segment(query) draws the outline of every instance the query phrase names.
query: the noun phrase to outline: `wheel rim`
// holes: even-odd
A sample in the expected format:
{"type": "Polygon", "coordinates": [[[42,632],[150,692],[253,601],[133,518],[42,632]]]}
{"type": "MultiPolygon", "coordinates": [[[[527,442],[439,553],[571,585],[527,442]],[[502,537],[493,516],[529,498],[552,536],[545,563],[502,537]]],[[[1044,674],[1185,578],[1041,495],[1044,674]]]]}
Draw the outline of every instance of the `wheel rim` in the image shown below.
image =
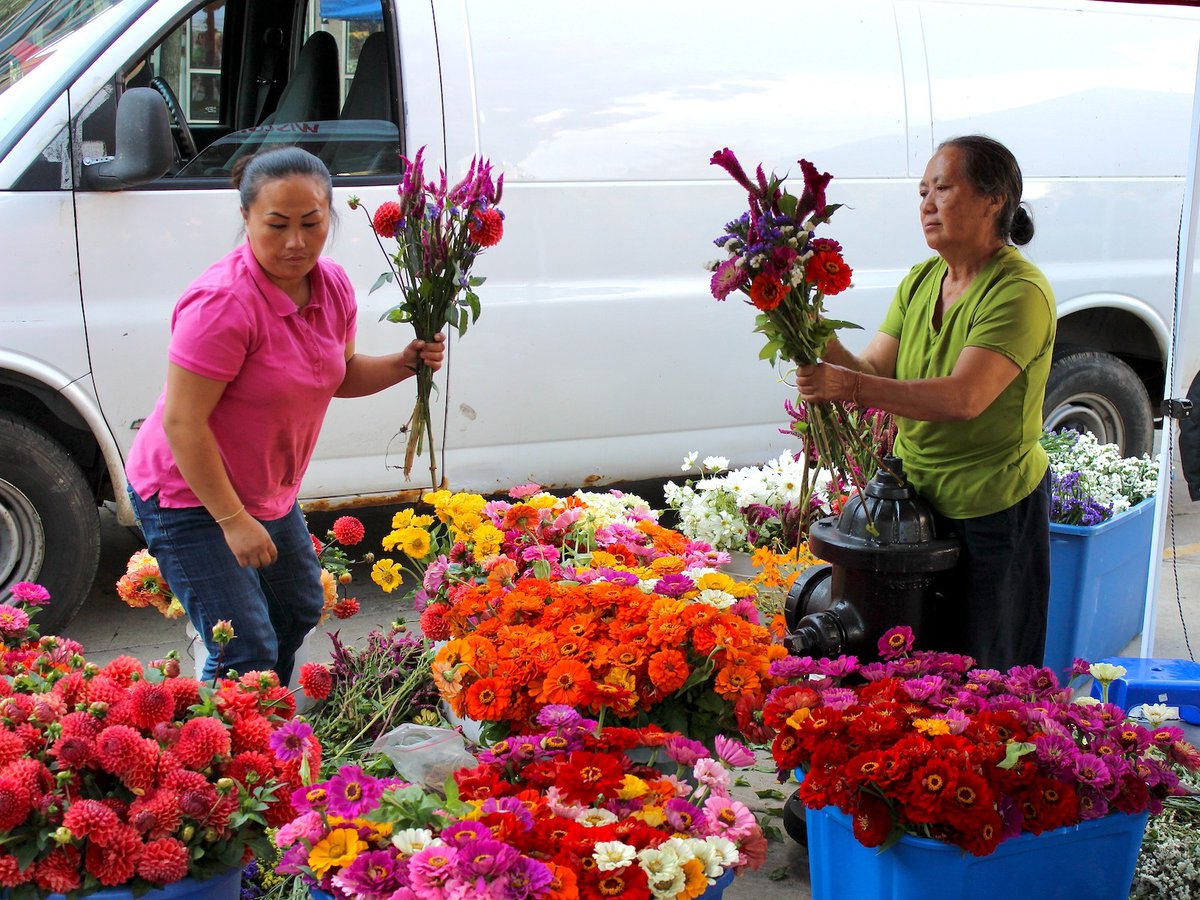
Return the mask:
{"type": "Polygon", "coordinates": [[[13,583],[32,579],[41,569],[45,553],[45,536],[41,520],[34,506],[19,488],[0,478],[0,585],[6,588],[13,583]]]}
{"type": "Polygon", "coordinates": [[[1069,429],[1082,433],[1087,432],[1093,434],[1099,443],[1113,443],[1124,447],[1125,431],[1119,410],[1109,399],[1102,395],[1093,393],[1080,393],[1067,398],[1046,417],[1044,427],[1051,432],[1069,429]]]}

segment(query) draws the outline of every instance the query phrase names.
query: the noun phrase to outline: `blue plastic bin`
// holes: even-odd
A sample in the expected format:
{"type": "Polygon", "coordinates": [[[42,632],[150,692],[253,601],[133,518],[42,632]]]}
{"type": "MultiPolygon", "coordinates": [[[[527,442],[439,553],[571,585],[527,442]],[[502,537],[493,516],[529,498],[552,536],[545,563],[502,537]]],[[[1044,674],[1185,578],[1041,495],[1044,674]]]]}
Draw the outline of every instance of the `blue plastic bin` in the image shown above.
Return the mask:
{"type": "MultiPolygon", "coordinates": [[[[1176,707],[1188,705],[1200,707],[1200,663],[1179,659],[1111,657],[1099,661],[1125,667],[1127,675],[1109,684],[1108,701],[1127,710],[1142,704],[1163,704],[1176,707]]],[[[1102,695],[1100,685],[1093,680],[1091,695],[1098,698],[1102,695]]]]}
{"type": "Polygon", "coordinates": [[[1116,814],[1037,835],[1024,834],[1001,843],[993,854],[977,858],[954,846],[928,839],[905,836],[886,851],[865,847],[854,838],[850,818],[834,808],[806,811],[812,900],[848,900],[853,897],[874,900],[1008,900],[1127,900],[1148,815],[1116,814]]]}
{"type": "Polygon", "coordinates": [[[1093,661],[1120,654],[1141,631],[1153,539],[1155,498],[1149,498],[1102,524],[1088,527],[1054,524],[1050,526],[1051,581],[1044,663],[1062,677],[1077,657],[1093,661]]]}

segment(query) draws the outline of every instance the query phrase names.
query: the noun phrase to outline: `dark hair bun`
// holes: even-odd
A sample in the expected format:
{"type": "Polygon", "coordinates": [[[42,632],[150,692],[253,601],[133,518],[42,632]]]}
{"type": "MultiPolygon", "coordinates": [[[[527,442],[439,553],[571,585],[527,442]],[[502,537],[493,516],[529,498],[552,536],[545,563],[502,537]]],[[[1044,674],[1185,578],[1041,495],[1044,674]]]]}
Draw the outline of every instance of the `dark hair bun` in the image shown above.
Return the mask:
{"type": "Polygon", "coordinates": [[[1025,204],[1021,203],[1015,210],[1009,236],[1013,244],[1020,246],[1028,244],[1034,236],[1035,229],[1032,217],[1025,204]]]}

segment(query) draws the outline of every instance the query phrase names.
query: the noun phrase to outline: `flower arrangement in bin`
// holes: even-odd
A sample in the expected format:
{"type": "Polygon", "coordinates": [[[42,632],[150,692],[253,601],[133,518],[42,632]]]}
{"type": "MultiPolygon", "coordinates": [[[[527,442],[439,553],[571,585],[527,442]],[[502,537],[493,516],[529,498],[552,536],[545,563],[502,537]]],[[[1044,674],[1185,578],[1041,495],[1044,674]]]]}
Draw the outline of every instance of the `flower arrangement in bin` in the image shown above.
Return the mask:
{"type": "MultiPolygon", "coordinates": [[[[735,292],[746,294],[746,302],[758,310],[754,329],[767,339],[759,356],[774,365],[782,357],[798,367],[819,362],[836,329],[858,327],[852,323],[826,317],[826,298],[839,294],[851,285],[852,270],[842,256],[842,245],[833,239],[813,236],[817,228],[829,222],[840,205],[826,203],[826,190],[833,176],[821,172],[807,160],[798,161],[805,186],[799,198],[784,190],[784,177],[766,176],[760,164],[752,181],[732,151],[727,148],[715,152],[709,162],[725,170],[748,194],[749,210],[728,223],[714,243],[726,253],[725,259],[712,263],[711,293],[722,301],[735,292]]],[[[860,446],[857,429],[840,403],[808,403],[805,418],[795,426],[810,446],[821,468],[831,471],[841,481],[862,488],[866,479],[856,470],[870,454],[870,448],[860,446]]]]}
{"type": "Polygon", "coordinates": [[[1157,459],[1145,454],[1141,457],[1123,457],[1117,444],[1100,444],[1094,435],[1067,430],[1043,434],[1041,442],[1049,457],[1052,484],[1051,521],[1062,524],[1088,526],[1100,524],[1157,493],[1159,465],[1157,459]]]}
{"type": "Polygon", "coordinates": [[[711,745],[718,733],[736,733],[775,682],[769,674],[770,662],[787,654],[766,629],[745,616],[753,611],[752,601],[735,599],[736,581],[721,573],[707,572],[694,580],[686,574],[667,575],[645,586],[632,573],[610,572],[586,583],[525,579],[510,587],[483,585],[461,589],[446,614],[451,640],[439,650],[433,664],[433,677],[453,713],[484,722],[485,739],[524,731],[546,705],[570,705],[606,721],[619,720],[633,725],[650,724],[683,733],[711,745]]]}
{"type": "Polygon", "coordinates": [[[488,500],[474,493],[435,491],[424,496],[433,514],[419,514],[407,507],[393,517],[393,531],[383,538],[384,550],[405,556],[404,564],[389,556],[376,561],[371,577],[388,593],[400,585],[407,569],[419,584],[413,593],[416,606],[425,613],[421,622],[427,636],[437,640],[445,637],[444,627],[437,625],[454,586],[484,584],[511,584],[528,577],[572,578],[580,571],[603,567],[618,568],[657,567],[659,572],[715,565],[719,559],[710,547],[661,526],[643,499],[616,491],[603,494],[578,492],[565,498],[556,497],[531,484],[512,489],[509,500],[488,500]],[[666,555],[676,560],[655,562],[666,555]]]}
{"type": "MultiPolygon", "coordinates": [[[[731,776],[722,761],[691,740],[659,732],[609,729],[597,737],[595,725],[566,706],[543,709],[536,732],[516,737],[481,753],[478,767],[455,771],[444,798],[388,777],[374,778],[356,767],[346,767],[333,778],[297,793],[301,814],[275,836],[284,853],[280,869],[341,900],[480,897],[553,897],[696,898],[726,872],[762,864],[767,844],[750,810],[730,796],[731,776]],[[644,746],[666,757],[677,774],[671,775],[633,759],[644,746]]],[[[719,744],[729,765],[748,765],[754,755],[734,741],[719,744]]]]}
{"type": "Polygon", "coordinates": [[[52,892],[84,895],[106,887],[128,886],[137,891],[173,883],[189,876],[204,878],[240,865],[252,855],[270,850],[266,831],[294,818],[290,795],[307,771],[319,768],[320,748],[303,723],[290,721],[295,703],[273,673],[249,673],[238,680],[222,680],[214,687],[179,675],[179,660],[170,657],[145,667],[132,657],[120,657],[102,667],[87,663],[78,644],[61,637],[41,637],[36,654],[6,655],[0,683],[0,884],[12,898],[37,897],[52,892]]]}
{"type": "MultiPolygon", "coordinates": [[[[398,200],[384,203],[369,217],[377,238],[397,241],[395,251],[383,250],[390,269],[378,278],[373,290],[394,279],[402,291],[402,300],[383,315],[389,321],[411,323],[417,338],[428,342],[447,325],[462,335],[478,318],[482,307],[475,291],[486,279],[469,274],[478,254],[502,240],[504,217],[498,207],[503,191],[503,174],[493,181],[489,160],[474,157],[465,178],[451,186],[443,169],[436,181],[425,181],[423,146],[412,159],[401,157],[404,174],[398,189],[398,200]]],[[[423,365],[418,365],[416,405],[405,429],[408,435],[403,474],[408,479],[417,456],[427,447],[432,488],[439,486],[430,403],[434,373],[423,365]]],[[[350,199],[351,209],[362,205],[356,196],[350,199]]]]}
{"type": "MultiPolygon", "coordinates": [[[[1029,666],[1000,671],[974,668],[971,657],[912,650],[912,631],[902,626],[888,631],[878,642],[883,661],[860,666],[854,657],[823,660],[788,658],[773,665],[775,675],[798,680],[773,692],[763,710],[764,721],[778,731],[771,749],[781,771],[805,768],[800,798],[813,809],[833,805],[852,817],[855,836],[863,845],[888,847],[904,833],[945,841],[980,857],[992,853],[1004,839],[1026,832],[1035,834],[1114,813],[1159,812],[1164,798],[1178,790],[1179,771],[1200,768],[1200,752],[1185,741],[1179,727],[1147,728],[1126,719],[1121,708],[1089,698],[1072,699],[1070,687],[1060,687],[1051,670],[1029,666]]],[[[1113,667],[1076,660],[1073,674],[1111,682],[1113,667]]]]}

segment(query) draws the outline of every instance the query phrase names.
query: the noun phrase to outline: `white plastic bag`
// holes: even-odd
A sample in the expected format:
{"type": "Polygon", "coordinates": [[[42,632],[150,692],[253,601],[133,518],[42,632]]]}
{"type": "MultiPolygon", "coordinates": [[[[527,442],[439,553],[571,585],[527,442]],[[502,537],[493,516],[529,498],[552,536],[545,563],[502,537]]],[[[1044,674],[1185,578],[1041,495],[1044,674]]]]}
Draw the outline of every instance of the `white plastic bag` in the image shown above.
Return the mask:
{"type": "Polygon", "coordinates": [[[458,769],[477,765],[477,760],[466,748],[463,736],[456,730],[405,723],[377,738],[370,749],[374,752],[381,752],[393,763],[399,776],[407,782],[440,792],[453,772],[458,769]]]}

